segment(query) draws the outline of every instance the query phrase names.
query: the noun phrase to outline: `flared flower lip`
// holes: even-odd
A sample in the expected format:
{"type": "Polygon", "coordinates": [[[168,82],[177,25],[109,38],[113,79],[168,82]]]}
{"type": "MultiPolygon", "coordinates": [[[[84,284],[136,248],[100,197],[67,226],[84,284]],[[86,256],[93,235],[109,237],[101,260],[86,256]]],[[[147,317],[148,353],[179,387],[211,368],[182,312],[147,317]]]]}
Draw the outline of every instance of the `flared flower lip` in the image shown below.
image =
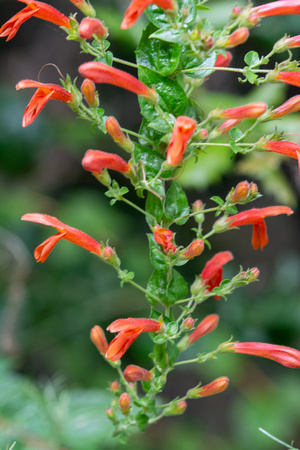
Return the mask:
{"type": "Polygon", "coordinates": [[[294,211],[290,208],[286,206],[271,206],[263,208],[253,208],[249,210],[243,211],[232,216],[229,216],[226,221],[229,222],[229,228],[236,227],[243,225],[252,225],[263,219],[267,217],[275,216],[283,214],[291,215],[294,211]]]}

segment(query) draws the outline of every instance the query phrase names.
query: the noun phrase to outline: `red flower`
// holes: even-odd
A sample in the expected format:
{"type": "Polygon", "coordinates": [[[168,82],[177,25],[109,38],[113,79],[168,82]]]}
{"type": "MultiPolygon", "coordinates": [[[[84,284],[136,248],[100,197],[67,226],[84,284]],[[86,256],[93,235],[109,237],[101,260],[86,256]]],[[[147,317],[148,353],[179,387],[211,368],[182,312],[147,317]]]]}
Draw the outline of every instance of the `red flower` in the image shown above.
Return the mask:
{"type": "Polygon", "coordinates": [[[154,225],[154,240],[162,247],[165,252],[165,253],[169,253],[170,249],[174,254],[177,249],[173,242],[173,234],[174,234],[171,230],[160,227],[158,225],[154,225]]]}
{"type": "Polygon", "coordinates": [[[133,76],[123,71],[99,62],[93,61],[82,64],[79,68],[79,71],[82,76],[90,79],[96,83],[101,83],[114,85],[130,91],[145,98],[151,102],[155,102],[156,98],[155,92],[136,78],[133,76]]]}
{"type": "Polygon", "coordinates": [[[292,97],[280,106],[270,112],[272,120],[273,119],[275,119],[291,113],[296,112],[300,110],[300,95],[297,95],[292,97]]]}
{"type": "Polygon", "coordinates": [[[188,340],[189,345],[193,344],[195,341],[207,334],[215,330],[218,324],[219,320],[219,316],[216,314],[212,314],[207,316],[206,316],[198,325],[194,331],[189,335],[188,340]]]}
{"type": "Polygon", "coordinates": [[[184,152],[185,152],[188,142],[195,130],[197,123],[194,119],[186,116],[179,116],[176,120],[171,137],[167,150],[167,163],[172,166],[178,166],[182,161],[184,152]]]}
{"type": "Polygon", "coordinates": [[[130,365],[128,366],[127,366],[123,373],[124,379],[128,382],[145,381],[149,380],[151,376],[151,372],[141,367],[134,365],[130,365]]]}
{"type": "Polygon", "coordinates": [[[238,342],[234,343],[228,344],[227,343],[229,351],[231,350],[237,353],[259,356],[273,360],[287,367],[292,368],[300,368],[300,352],[297,350],[286,346],[270,344],[266,343],[254,342],[238,342]]]}
{"type": "MultiPolygon", "coordinates": [[[[219,252],[205,264],[204,268],[201,274],[202,284],[204,284],[208,292],[211,292],[214,288],[219,286],[222,280],[223,274],[223,266],[228,262],[233,259],[232,252],[226,251],[224,252],[219,252]]],[[[218,300],[222,297],[216,296],[214,297],[218,300]]]]}
{"type": "Polygon", "coordinates": [[[240,119],[245,119],[256,118],[260,116],[265,112],[267,108],[267,104],[262,102],[254,102],[249,104],[238,107],[230,108],[224,110],[220,112],[219,117],[232,120],[233,119],[242,120],[240,119]]]}
{"type": "Polygon", "coordinates": [[[113,333],[115,332],[119,332],[117,336],[113,339],[109,346],[105,356],[109,360],[115,361],[120,359],[124,354],[137,337],[143,332],[155,332],[159,331],[162,325],[160,322],[151,319],[139,318],[130,318],[123,319],[118,319],[108,326],[106,329],[113,333]]]}
{"type": "Polygon", "coordinates": [[[125,135],[122,131],[120,126],[118,122],[113,116],[109,116],[106,120],[105,122],[105,126],[106,130],[108,133],[118,145],[119,145],[125,150],[129,152],[132,152],[134,145],[125,135]]]}
{"type": "Polygon", "coordinates": [[[228,119],[218,128],[218,132],[221,132],[221,135],[225,134],[229,131],[234,127],[240,123],[242,119],[228,119]]]}
{"type": "Polygon", "coordinates": [[[130,165],[118,155],[104,152],[99,150],[88,150],[85,154],[84,158],[82,160],[82,165],[84,169],[90,171],[94,173],[100,173],[104,168],[118,171],[122,173],[128,172],[130,168],[130,165]]]}
{"type": "Polygon", "coordinates": [[[288,71],[281,71],[275,78],[275,80],[278,80],[285,83],[295,86],[300,87],[300,72],[288,71]]]}
{"type": "Polygon", "coordinates": [[[215,64],[215,67],[228,67],[232,59],[232,55],[230,52],[226,51],[226,56],[225,56],[222,54],[218,54],[215,64]]]}
{"type": "Polygon", "coordinates": [[[128,393],[125,392],[121,394],[119,398],[119,406],[122,413],[123,414],[125,415],[129,413],[130,409],[130,397],[128,393]]]}
{"type": "Polygon", "coordinates": [[[244,225],[253,225],[252,244],[253,248],[256,249],[261,248],[262,251],[265,246],[269,241],[267,234],[266,223],[265,225],[264,217],[275,216],[282,214],[290,215],[294,212],[288,207],[284,206],[269,206],[271,207],[260,208],[262,209],[255,208],[245,211],[239,213],[235,215],[231,216],[227,218],[226,222],[229,222],[228,228],[236,227],[244,225]]]}
{"type": "Polygon", "coordinates": [[[172,0],[132,0],[131,4],[126,11],[121,25],[121,29],[127,29],[134,25],[137,20],[147,7],[151,4],[155,4],[160,7],[166,10],[173,10],[174,8],[172,0]]]}
{"type": "Polygon", "coordinates": [[[56,100],[60,100],[64,102],[73,102],[72,94],[60,86],[53,84],[47,84],[38,82],[31,80],[21,80],[16,86],[16,90],[27,88],[38,88],[37,90],[31,99],[24,112],[22,123],[22,126],[25,127],[32,123],[50,99],[56,100]]]}
{"type": "Polygon", "coordinates": [[[70,23],[68,17],[58,11],[58,10],[47,4],[42,2],[31,0],[17,0],[27,4],[25,8],[20,11],[4,24],[0,29],[0,37],[4,37],[7,36],[7,41],[13,38],[17,32],[20,26],[31,17],[35,16],[34,17],[42,19],[63,27],[70,28],[70,23]]]}
{"type": "Polygon", "coordinates": [[[288,46],[286,47],[291,48],[299,47],[300,45],[300,35],[298,35],[296,36],[290,37],[286,39],[285,39],[284,43],[288,46]]]}
{"type": "Polygon", "coordinates": [[[269,141],[261,148],[267,150],[285,155],[293,158],[298,160],[299,172],[300,170],[300,145],[287,141],[269,141]]]}
{"type": "Polygon", "coordinates": [[[251,12],[258,14],[261,17],[265,17],[279,15],[300,14],[300,0],[282,0],[280,1],[276,1],[265,4],[252,8],[251,12]]]}
{"type": "Polygon", "coordinates": [[[60,239],[64,239],[84,248],[89,251],[100,256],[102,252],[100,244],[88,235],[77,229],[69,226],[61,222],[56,218],[48,215],[35,213],[24,214],[21,219],[27,221],[39,223],[47,226],[51,226],[57,229],[59,232],[46,240],[35,249],[34,256],[37,262],[44,262],[47,258],[54,247],[58,243],[60,239]]]}
{"type": "Polygon", "coordinates": [[[81,86],[81,91],[85,98],[85,99],[89,105],[93,107],[98,106],[99,102],[98,101],[98,95],[96,94],[96,90],[94,82],[86,78],[82,83],[81,86]]]}

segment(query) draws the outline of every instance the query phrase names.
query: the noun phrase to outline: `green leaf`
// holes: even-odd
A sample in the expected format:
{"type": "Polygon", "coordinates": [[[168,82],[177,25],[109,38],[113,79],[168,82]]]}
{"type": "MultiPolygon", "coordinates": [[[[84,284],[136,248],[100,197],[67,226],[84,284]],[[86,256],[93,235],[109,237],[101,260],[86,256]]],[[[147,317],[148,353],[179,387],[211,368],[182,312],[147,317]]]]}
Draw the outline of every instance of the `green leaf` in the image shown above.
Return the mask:
{"type": "Polygon", "coordinates": [[[221,206],[225,203],[224,202],[219,196],[214,196],[210,198],[211,200],[215,202],[219,205],[221,206]]]}
{"type": "Polygon", "coordinates": [[[258,64],[259,64],[260,60],[259,54],[257,52],[253,51],[249,51],[245,56],[244,59],[245,63],[249,66],[254,66],[258,64]]]}
{"type": "Polygon", "coordinates": [[[162,335],[156,335],[153,340],[155,340],[153,341],[157,344],[163,344],[167,341],[167,337],[162,335]]]}
{"type": "Polygon", "coordinates": [[[240,129],[235,127],[236,128],[232,128],[229,132],[231,138],[235,141],[239,139],[242,135],[243,133],[240,129]]]}
{"type": "Polygon", "coordinates": [[[175,363],[177,359],[179,354],[179,350],[176,344],[172,341],[168,341],[167,344],[167,352],[168,362],[169,366],[171,366],[175,363]]]}
{"type": "Polygon", "coordinates": [[[188,14],[187,17],[186,15],[184,20],[185,24],[190,24],[195,21],[195,20],[197,16],[197,0],[177,0],[181,16],[184,9],[184,11],[188,10],[188,14]]]}
{"type": "Polygon", "coordinates": [[[172,44],[156,39],[149,39],[149,36],[157,30],[157,29],[151,22],[144,31],[136,52],[137,64],[147,67],[162,74],[160,75],[166,76],[171,75],[176,69],[178,65],[181,51],[181,46],[176,44],[172,44]]]}
{"type": "Polygon", "coordinates": [[[148,216],[146,216],[147,223],[152,227],[155,223],[159,223],[161,221],[163,214],[163,206],[161,200],[155,195],[151,192],[148,191],[147,196],[145,207],[146,212],[150,214],[155,217],[155,221],[153,220],[148,216]]]}
{"type": "Polygon", "coordinates": [[[236,154],[242,151],[242,148],[235,143],[235,141],[230,141],[229,143],[232,150],[235,154],[236,154]]]}
{"type": "Polygon", "coordinates": [[[167,16],[162,8],[158,7],[158,6],[153,4],[148,7],[145,11],[145,13],[149,20],[158,28],[160,28],[168,24],[168,20],[167,16]]]}
{"type": "Polygon", "coordinates": [[[188,294],[188,287],[186,282],[179,272],[174,269],[172,271],[172,277],[167,288],[167,299],[170,304],[172,304],[176,303],[176,301],[186,298],[188,294]]]}
{"type": "Polygon", "coordinates": [[[146,178],[154,178],[161,168],[162,165],[165,160],[159,153],[149,148],[136,143],[135,142],[134,155],[135,159],[138,163],[142,163],[144,167],[146,178]]]}
{"type": "Polygon", "coordinates": [[[226,212],[230,215],[233,215],[238,213],[238,212],[237,208],[233,205],[230,206],[226,208],[226,212]]]}
{"type": "Polygon", "coordinates": [[[189,62],[184,66],[184,69],[197,69],[199,70],[194,70],[190,72],[185,72],[185,75],[192,78],[204,78],[208,76],[212,73],[215,72],[214,66],[217,58],[217,56],[216,52],[212,52],[208,57],[209,58],[200,58],[202,59],[194,58],[193,59],[189,58],[189,62]]]}
{"type": "MultiPolygon", "coordinates": [[[[159,95],[159,104],[163,110],[176,116],[180,115],[185,111],[187,104],[187,98],[183,88],[181,86],[176,80],[164,77],[156,72],[146,67],[138,65],[139,78],[142,82],[151,87],[154,85],[156,91],[159,95]]],[[[144,98],[140,97],[139,101],[141,108],[142,115],[146,117],[149,123],[158,118],[158,114],[155,109],[154,105],[149,104],[144,98]]]]}
{"type": "Polygon", "coordinates": [[[166,335],[171,336],[175,336],[178,331],[178,323],[176,322],[170,322],[167,326],[165,331],[166,335]]]}
{"type": "Polygon", "coordinates": [[[249,67],[246,66],[244,69],[245,69],[245,76],[247,80],[248,81],[250,82],[248,83],[254,84],[256,80],[258,77],[258,75],[252,72],[249,68],[249,67]]]}
{"type": "MultiPolygon", "coordinates": [[[[165,302],[167,293],[167,284],[166,275],[165,273],[158,270],[155,270],[152,274],[147,285],[147,289],[150,293],[155,295],[160,298],[163,302],[165,302]]],[[[151,296],[146,294],[147,299],[148,299],[151,304],[156,304],[159,302],[154,302],[152,297],[151,296]]]]}
{"type": "Polygon", "coordinates": [[[187,35],[187,31],[183,29],[175,29],[170,25],[168,25],[163,28],[159,29],[153,33],[148,37],[151,39],[153,38],[175,44],[182,45],[186,44],[188,39],[187,35]]]}
{"type": "Polygon", "coordinates": [[[141,431],[145,431],[146,428],[149,420],[149,418],[146,414],[140,413],[136,415],[136,420],[138,427],[141,431]]]}
{"type": "Polygon", "coordinates": [[[162,252],[158,244],[155,242],[154,237],[152,234],[148,233],[147,236],[148,236],[150,251],[150,260],[152,264],[157,270],[165,272],[167,270],[166,259],[165,255],[162,252]]]}
{"type": "Polygon", "coordinates": [[[165,345],[163,344],[155,344],[154,347],[153,351],[155,363],[156,362],[160,368],[164,368],[166,365],[166,352],[165,345]]]}
{"type": "Polygon", "coordinates": [[[164,208],[165,210],[165,215],[168,221],[172,223],[174,219],[179,219],[177,218],[183,217],[182,219],[175,222],[179,225],[184,225],[190,217],[184,217],[190,214],[190,209],[187,198],[185,193],[178,183],[173,181],[168,191],[167,191],[164,208]]]}

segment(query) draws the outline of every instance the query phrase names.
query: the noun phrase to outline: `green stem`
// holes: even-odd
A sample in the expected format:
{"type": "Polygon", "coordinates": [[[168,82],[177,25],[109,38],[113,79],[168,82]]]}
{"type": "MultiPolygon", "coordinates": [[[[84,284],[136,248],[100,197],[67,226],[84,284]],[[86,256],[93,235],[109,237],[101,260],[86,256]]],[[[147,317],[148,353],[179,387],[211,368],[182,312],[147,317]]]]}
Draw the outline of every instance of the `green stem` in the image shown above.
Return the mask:
{"type": "Polygon", "coordinates": [[[113,57],[113,61],[118,63],[132,67],[137,69],[138,67],[138,65],[134,63],[132,63],[128,61],[115,57],[113,57]]]}
{"type": "Polygon", "coordinates": [[[154,142],[149,139],[146,137],[140,134],[130,130],[123,128],[120,129],[125,133],[130,134],[131,134],[131,135],[144,140],[148,142],[149,144],[154,145],[154,142]]]}

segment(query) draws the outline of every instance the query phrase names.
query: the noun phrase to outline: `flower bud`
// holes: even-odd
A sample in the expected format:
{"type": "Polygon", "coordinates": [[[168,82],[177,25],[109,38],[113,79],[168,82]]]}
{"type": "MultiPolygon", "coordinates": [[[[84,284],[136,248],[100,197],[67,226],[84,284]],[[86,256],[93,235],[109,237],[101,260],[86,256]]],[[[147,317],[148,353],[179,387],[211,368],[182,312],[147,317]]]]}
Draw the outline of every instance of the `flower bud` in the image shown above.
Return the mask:
{"type": "Polygon", "coordinates": [[[96,92],[96,90],[94,82],[86,78],[83,82],[81,86],[81,91],[85,98],[89,106],[95,107],[99,105],[98,95],[96,92]]]}
{"type": "Polygon", "coordinates": [[[228,201],[231,203],[237,203],[244,199],[248,196],[249,192],[249,186],[250,188],[248,181],[242,181],[235,187],[234,191],[229,193],[226,199],[228,201]]]}
{"type": "Polygon", "coordinates": [[[241,8],[239,7],[234,7],[231,13],[231,16],[234,18],[238,18],[241,12],[241,8]]]}
{"type": "Polygon", "coordinates": [[[194,215],[194,219],[200,226],[203,221],[204,221],[205,217],[205,215],[201,212],[204,210],[205,206],[202,201],[198,199],[193,203],[192,208],[193,213],[198,213],[194,215]]]}
{"type": "Polygon", "coordinates": [[[81,22],[78,29],[79,35],[82,39],[92,39],[94,34],[98,37],[105,38],[107,34],[107,30],[99,19],[90,17],[85,17],[81,22]]]}
{"type": "Polygon", "coordinates": [[[241,27],[236,30],[230,35],[226,38],[222,39],[218,42],[218,47],[227,48],[232,48],[242,44],[246,42],[249,36],[249,32],[248,28],[244,27],[241,27]]]}
{"type": "Polygon", "coordinates": [[[125,415],[129,413],[130,407],[130,397],[128,393],[122,393],[119,399],[119,406],[122,413],[123,414],[125,415]]]}
{"type": "Polygon", "coordinates": [[[134,145],[130,139],[126,137],[124,133],[122,131],[118,122],[113,116],[109,116],[106,120],[105,122],[105,126],[106,130],[108,133],[118,145],[119,145],[125,150],[131,153],[134,149],[134,145]]]}
{"type": "Polygon", "coordinates": [[[203,252],[204,248],[204,244],[203,240],[199,239],[195,239],[182,254],[182,256],[186,259],[191,259],[195,257],[200,255],[203,252]]]}
{"type": "Polygon", "coordinates": [[[113,267],[118,268],[120,267],[120,261],[116,254],[116,252],[110,247],[108,246],[103,248],[102,257],[107,263],[112,265],[113,267]]]}
{"type": "Polygon", "coordinates": [[[184,413],[187,407],[187,404],[185,400],[181,400],[176,403],[172,404],[166,408],[164,410],[164,414],[165,416],[180,415],[184,413]]]}
{"type": "Polygon", "coordinates": [[[174,234],[171,230],[160,227],[156,224],[154,227],[154,238],[155,242],[159,244],[163,249],[165,253],[169,253],[170,250],[174,254],[177,249],[173,242],[173,234],[174,234]]]}
{"type": "Polygon", "coordinates": [[[250,195],[254,195],[258,193],[258,188],[256,184],[257,183],[251,182],[249,186],[249,193],[250,195]]]}
{"type": "Polygon", "coordinates": [[[189,317],[185,319],[183,323],[183,329],[184,331],[188,331],[192,329],[194,326],[194,322],[195,322],[193,318],[189,317]]]}
{"type": "Polygon", "coordinates": [[[123,375],[126,381],[130,382],[141,381],[147,381],[149,380],[151,376],[151,372],[141,367],[134,365],[130,365],[128,366],[127,366],[123,373],[123,375]]]}
{"type": "Polygon", "coordinates": [[[223,376],[216,379],[210,383],[206,385],[201,387],[197,387],[188,391],[187,396],[188,394],[188,398],[198,398],[205,397],[217,394],[223,392],[227,388],[229,383],[229,379],[227,377],[223,376]]]}
{"type": "Polygon", "coordinates": [[[110,387],[110,391],[114,393],[115,394],[119,394],[120,390],[121,387],[119,382],[117,381],[115,381],[111,383],[110,387]]]}
{"type": "Polygon", "coordinates": [[[97,325],[92,328],[90,333],[90,337],[92,341],[98,350],[101,354],[105,355],[106,352],[108,348],[108,343],[105,336],[104,332],[100,326],[97,325]]]}
{"type": "Polygon", "coordinates": [[[110,420],[114,420],[115,418],[115,413],[113,409],[112,408],[108,408],[106,411],[106,415],[110,420]]]}

